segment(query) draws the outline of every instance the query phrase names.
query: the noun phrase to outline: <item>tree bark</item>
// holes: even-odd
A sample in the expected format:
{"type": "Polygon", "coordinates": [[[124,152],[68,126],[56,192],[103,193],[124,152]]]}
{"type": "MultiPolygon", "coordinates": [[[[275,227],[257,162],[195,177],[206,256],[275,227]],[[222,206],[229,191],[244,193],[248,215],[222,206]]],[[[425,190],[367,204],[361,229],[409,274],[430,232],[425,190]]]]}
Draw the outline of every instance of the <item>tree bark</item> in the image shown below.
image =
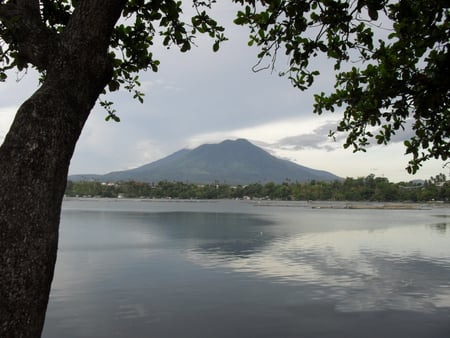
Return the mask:
{"type": "MultiPolygon", "coordinates": [[[[43,327],[57,251],[60,214],[70,161],[77,141],[86,120],[99,95],[112,76],[112,70],[107,53],[110,36],[115,23],[119,17],[125,1],[121,0],[79,0],[71,19],[64,32],[45,45],[39,40],[39,46],[49,46],[45,53],[49,56],[46,67],[46,77],[42,85],[19,109],[9,132],[0,149],[0,327],[0,337],[39,337],[43,327]]],[[[33,41],[29,41],[24,44],[27,50],[31,50],[33,41]]],[[[43,65],[42,50],[39,54],[39,65],[43,65]]],[[[26,52],[26,56],[32,61],[33,53],[26,52]]]]}

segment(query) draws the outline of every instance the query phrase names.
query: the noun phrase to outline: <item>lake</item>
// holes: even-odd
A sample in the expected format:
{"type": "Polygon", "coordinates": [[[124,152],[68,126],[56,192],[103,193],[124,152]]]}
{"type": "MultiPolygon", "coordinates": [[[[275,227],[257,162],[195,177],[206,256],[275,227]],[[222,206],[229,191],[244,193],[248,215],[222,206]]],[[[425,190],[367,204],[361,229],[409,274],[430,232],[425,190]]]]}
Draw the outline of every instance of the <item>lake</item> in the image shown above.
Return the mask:
{"type": "Polygon", "coordinates": [[[335,208],[334,203],[223,201],[90,200],[66,200],[63,205],[58,256],[43,335],[47,338],[74,337],[298,337],[365,337],[450,338],[450,209],[436,205],[417,210],[350,209],[335,208]]]}

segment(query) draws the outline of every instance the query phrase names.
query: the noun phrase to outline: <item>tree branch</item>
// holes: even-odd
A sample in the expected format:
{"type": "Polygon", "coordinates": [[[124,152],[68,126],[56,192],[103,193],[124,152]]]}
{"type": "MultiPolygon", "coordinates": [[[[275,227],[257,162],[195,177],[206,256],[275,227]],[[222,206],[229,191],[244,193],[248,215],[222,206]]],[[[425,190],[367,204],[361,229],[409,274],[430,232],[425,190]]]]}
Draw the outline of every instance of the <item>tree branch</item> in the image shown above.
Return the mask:
{"type": "Polygon", "coordinates": [[[64,39],[73,45],[73,48],[85,47],[77,44],[87,45],[91,48],[105,49],[109,47],[112,31],[120,16],[127,1],[125,0],[78,0],[73,13],[64,31],[64,39]]]}
{"type": "Polygon", "coordinates": [[[14,2],[9,2],[6,4],[0,4],[0,20],[2,24],[6,29],[1,32],[3,40],[19,52],[19,56],[24,64],[31,63],[39,69],[44,70],[47,68],[52,48],[56,42],[56,34],[48,29],[43,22],[40,15],[39,0],[17,0],[14,2]]]}

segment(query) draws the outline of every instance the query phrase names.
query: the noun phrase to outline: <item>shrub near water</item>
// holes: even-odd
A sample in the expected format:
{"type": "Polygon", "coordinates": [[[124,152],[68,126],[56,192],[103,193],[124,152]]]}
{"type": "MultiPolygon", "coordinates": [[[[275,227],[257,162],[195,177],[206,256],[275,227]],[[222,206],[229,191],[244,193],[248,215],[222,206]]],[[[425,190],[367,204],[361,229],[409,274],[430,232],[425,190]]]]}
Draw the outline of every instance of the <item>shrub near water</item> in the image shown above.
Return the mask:
{"type": "Polygon", "coordinates": [[[347,178],[343,181],[325,182],[312,181],[307,183],[289,182],[278,184],[271,182],[263,184],[257,183],[241,186],[232,186],[225,184],[199,184],[163,181],[153,184],[133,181],[114,183],[88,182],[84,181],[78,182],[69,181],[66,190],[66,197],[97,197],[114,198],[118,197],[133,198],[165,198],[188,199],[244,199],[242,198],[281,200],[335,200],[340,201],[344,200],[359,201],[443,201],[448,202],[450,198],[450,184],[442,174],[421,183],[408,182],[392,183],[386,178],[371,176],[356,178],[347,178]]]}

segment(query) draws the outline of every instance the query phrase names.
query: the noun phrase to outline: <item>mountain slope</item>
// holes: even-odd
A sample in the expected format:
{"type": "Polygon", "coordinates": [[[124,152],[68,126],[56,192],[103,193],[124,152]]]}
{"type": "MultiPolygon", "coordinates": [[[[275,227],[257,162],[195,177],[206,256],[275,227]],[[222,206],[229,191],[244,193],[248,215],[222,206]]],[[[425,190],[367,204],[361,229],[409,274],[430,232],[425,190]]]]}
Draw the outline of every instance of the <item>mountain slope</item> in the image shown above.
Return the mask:
{"type": "Polygon", "coordinates": [[[80,180],[80,177],[104,181],[135,180],[149,182],[157,182],[163,180],[202,183],[224,182],[228,184],[246,184],[258,182],[262,183],[269,182],[281,183],[287,179],[294,181],[331,181],[341,179],[326,171],[316,170],[274,157],[267,152],[244,139],[240,139],[233,141],[227,140],[217,144],[208,144],[202,145],[192,150],[183,149],[167,157],[131,170],[115,172],[104,175],[80,175],[68,177],[73,180],[80,180]]]}

